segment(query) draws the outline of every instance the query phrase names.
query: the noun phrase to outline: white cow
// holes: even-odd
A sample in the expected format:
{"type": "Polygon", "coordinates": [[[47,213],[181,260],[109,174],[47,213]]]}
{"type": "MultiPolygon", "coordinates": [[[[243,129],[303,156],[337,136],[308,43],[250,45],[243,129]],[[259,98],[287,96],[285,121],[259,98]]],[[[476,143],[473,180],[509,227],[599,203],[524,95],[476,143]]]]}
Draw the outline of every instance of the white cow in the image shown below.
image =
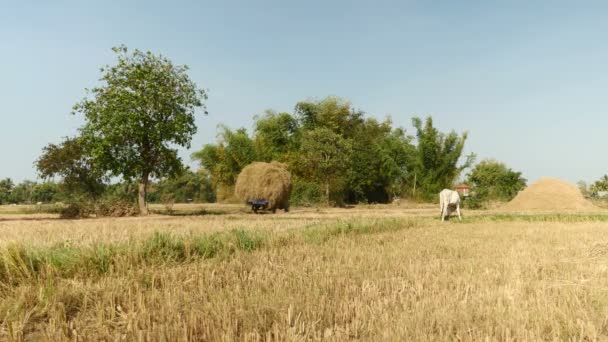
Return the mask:
{"type": "Polygon", "coordinates": [[[447,189],[443,189],[439,194],[440,202],[441,216],[441,220],[444,221],[445,217],[449,217],[452,212],[456,211],[460,220],[461,220],[460,207],[460,199],[459,195],[457,191],[447,189]]]}

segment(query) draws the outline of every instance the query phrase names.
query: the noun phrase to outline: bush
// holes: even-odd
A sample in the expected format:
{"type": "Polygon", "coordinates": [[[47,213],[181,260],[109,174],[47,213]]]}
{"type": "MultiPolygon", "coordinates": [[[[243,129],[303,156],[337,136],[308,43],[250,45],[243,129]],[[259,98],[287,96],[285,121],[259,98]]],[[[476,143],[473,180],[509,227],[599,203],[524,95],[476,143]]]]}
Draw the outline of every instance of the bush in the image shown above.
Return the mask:
{"type": "Polygon", "coordinates": [[[94,205],[87,201],[79,201],[75,200],[69,202],[66,207],[59,210],[60,218],[65,219],[74,219],[85,218],[89,217],[95,213],[94,205]]]}
{"type": "Polygon", "coordinates": [[[481,209],[485,208],[487,203],[487,199],[482,196],[473,195],[475,196],[470,196],[463,199],[462,203],[462,207],[464,208],[471,209],[481,209]]]}
{"type": "Polygon", "coordinates": [[[135,216],[139,214],[139,210],[135,203],[131,200],[116,198],[106,198],[108,199],[103,199],[97,202],[95,206],[95,214],[99,216],[118,217],[135,216]]]}
{"type": "Polygon", "coordinates": [[[323,202],[324,198],[319,184],[312,182],[308,182],[299,178],[294,177],[293,184],[293,188],[290,201],[295,205],[305,206],[309,206],[317,204],[323,202]]]}
{"type": "Polygon", "coordinates": [[[106,196],[106,197],[96,201],[83,198],[74,198],[69,201],[66,206],[59,209],[60,218],[67,219],[72,219],[85,218],[93,216],[102,217],[119,217],[134,216],[139,214],[139,210],[134,201],[134,200],[122,198],[117,196],[106,196]]]}

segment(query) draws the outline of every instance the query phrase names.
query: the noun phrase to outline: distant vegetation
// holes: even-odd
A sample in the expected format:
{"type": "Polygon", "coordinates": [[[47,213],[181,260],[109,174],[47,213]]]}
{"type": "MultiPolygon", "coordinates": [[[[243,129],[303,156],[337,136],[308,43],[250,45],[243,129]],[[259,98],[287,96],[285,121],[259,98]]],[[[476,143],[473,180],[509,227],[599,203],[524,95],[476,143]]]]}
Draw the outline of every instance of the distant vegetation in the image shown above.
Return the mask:
{"type": "Polygon", "coordinates": [[[396,197],[406,197],[425,200],[433,199],[441,189],[451,187],[463,170],[472,164],[475,155],[462,156],[467,133],[460,135],[455,132],[443,133],[436,128],[431,117],[412,119],[415,135],[408,135],[402,127],[394,127],[390,119],[379,121],[352,107],[350,103],[340,98],[331,97],[318,101],[305,101],[297,103],[293,113],[268,111],[263,115],[254,117],[254,131],[250,134],[243,128],[233,130],[222,126],[217,144],[210,144],[192,155],[210,173],[213,184],[218,190],[218,195],[230,196],[238,174],[245,166],[254,161],[279,161],[287,164],[294,177],[293,203],[300,204],[325,202],[336,205],[347,203],[385,203],[396,197]]]}
{"type": "Polygon", "coordinates": [[[347,100],[337,97],[302,101],[295,104],[293,112],[278,112],[270,110],[253,118],[254,126],[252,131],[221,126],[217,143],[206,145],[191,155],[201,165],[200,171],[187,170],[177,154],[177,146],[189,148],[192,137],[197,130],[195,123],[195,108],[203,107],[208,95],[189,79],[187,66],[174,65],[167,57],[121,47],[115,48],[117,63],[102,68],[101,84],[87,91],[87,96],[74,106],[74,114],[83,115],[85,122],[76,135],[46,146],[36,164],[42,183],[24,182],[15,186],[8,178],[0,186],[0,203],[28,203],[64,201],[85,216],[90,209],[81,207],[106,203],[103,207],[112,207],[116,204],[133,206],[135,210],[121,211],[147,213],[147,202],[159,203],[233,201],[236,178],[243,168],[254,161],[278,161],[286,164],[293,177],[292,203],[296,205],[317,204],[339,205],[359,203],[387,203],[396,198],[407,198],[419,201],[435,201],[438,192],[463,180],[472,184],[477,207],[489,200],[509,200],[526,184],[522,175],[499,162],[483,161],[472,169],[467,179],[463,179],[463,171],[474,166],[475,154],[463,155],[468,133],[442,132],[437,129],[431,116],[411,118],[413,132],[394,126],[389,117],[381,121],[352,106],[347,100]]]}
{"type": "Polygon", "coordinates": [[[469,207],[477,208],[483,206],[489,201],[509,201],[515,197],[519,191],[525,188],[526,184],[526,179],[522,177],[521,172],[516,172],[509,168],[503,163],[493,160],[484,160],[474,166],[467,176],[466,182],[474,189],[473,195],[467,203],[469,207]]]}

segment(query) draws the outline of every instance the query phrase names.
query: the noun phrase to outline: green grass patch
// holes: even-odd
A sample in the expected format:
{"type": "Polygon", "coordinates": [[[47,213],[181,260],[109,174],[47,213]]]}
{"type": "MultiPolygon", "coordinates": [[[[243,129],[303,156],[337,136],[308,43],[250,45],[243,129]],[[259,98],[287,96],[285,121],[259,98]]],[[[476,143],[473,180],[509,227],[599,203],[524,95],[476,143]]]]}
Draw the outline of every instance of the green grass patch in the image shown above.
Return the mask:
{"type": "Polygon", "coordinates": [[[323,226],[315,226],[304,230],[301,234],[305,242],[318,244],[323,243],[335,237],[340,236],[374,234],[385,232],[396,231],[411,228],[419,225],[420,221],[408,219],[385,219],[369,222],[341,222],[323,226]]]}
{"type": "Polygon", "coordinates": [[[342,222],[315,226],[300,230],[284,232],[266,233],[251,230],[239,229],[219,233],[191,236],[179,236],[164,232],[157,232],[142,241],[133,241],[117,244],[99,244],[88,246],[76,246],[68,242],[46,247],[33,247],[16,244],[0,248],[0,285],[12,286],[41,279],[87,277],[98,276],[115,272],[124,272],[144,266],[172,263],[182,263],[222,256],[229,256],[235,253],[250,253],[265,248],[280,248],[302,243],[322,244],[335,237],[339,237],[395,231],[410,228],[418,225],[420,220],[387,219],[364,222],[342,222]]]}
{"type": "MultiPolygon", "coordinates": [[[[506,222],[513,221],[536,222],[563,222],[567,223],[586,222],[608,222],[608,214],[572,214],[568,213],[564,214],[557,213],[555,214],[495,214],[470,216],[463,219],[462,223],[483,222],[506,222]]],[[[457,217],[456,219],[452,218],[452,221],[458,222],[457,217]]]]}

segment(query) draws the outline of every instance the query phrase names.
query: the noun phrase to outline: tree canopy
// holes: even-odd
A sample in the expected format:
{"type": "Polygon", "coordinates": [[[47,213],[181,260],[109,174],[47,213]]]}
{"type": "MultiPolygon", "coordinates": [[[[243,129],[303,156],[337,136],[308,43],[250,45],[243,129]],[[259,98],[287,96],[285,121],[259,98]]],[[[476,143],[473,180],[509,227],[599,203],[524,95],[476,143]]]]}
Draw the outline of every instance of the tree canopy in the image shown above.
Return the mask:
{"type": "Polygon", "coordinates": [[[499,200],[508,201],[515,197],[519,191],[523,189],[526,185],[526,179],[522,177],[522,173],[515,171],[508,167],[503,163],[493,160],[483,160],[472,168],[468,176],[467,182],[471,185],[479,200],[499,200]]]}
{"type": "Polygon", "coordinates": [[[415,196],[419,198],[433,198],[443,187],[450,187],[464,169],[472,163],[473,155],[468,156],[460,163],[467,134],[443,133],[435,128],[430,117],[422,125],[422,120],[414,118],[414,125],[417,130],[416,138],[407,134],[404,128],[394,127],[390,119],[379,121],[359,110],[355,110],[349,102],[336,97],[329,97],[318,101],[312,100],[298,102],[292,113],[269,111],[254,118],[254,128],[250,135],[244,128],[233,130],[221,125],[218,143],[206,145],[192,155],[210,174],[215,187],[230,189],[242,168],[253,161],[267,161],[275,160],[287,163],[292,174],[294,183],[292,195],[295,203],[330,202],[334,204],[365,202],[387,202],[397,196],[415,196]]]}
{"type": "Polygon", "coordinates": [[[92,199],[96,199],[100,197],[105,189],[106,171],[100,168],[94,161],[88,150],[89,146],[83,137],[77,137],[75,138],[66,138],[61,144],[50,144],[43,148],[43,153],[36,162],[36,166],[40,177],[46,179],[58,176],[62,178],[62,185],[65,191],[89,197],[92,199]]]}
{"type": "Polygon", "coordinates": [[[207,97],[205,91],[199,89],[187,74],[188,67],[184,65],[174,65],[167,57],[137,50],[130,52],[126,47],[122,46],[113,49],[117,56],[117,64],[101,68],[103,84],[88,91],[88,96],[74,106],[74,113],[81,113],[85,119],[85,124],[81,130],[82,136],[88,146],[91,156],[100,169],[107,170],[111,176],[119,176],[126,180],[137,180],[139,184],[139,205],[141,214],[147,214],[146,196],[149,179],[178,175],[183,169],[183,164],[177,153],[177,145],[189,148],[191,140],[197,129],[195,123],[195,109],[203,106],[203,102],[207,97]]]}
{"type": "Polygon", "coordinates": [[[415,179],[409,179],[413,187],[413,193],[420,192],[422,197],[428,198],[437,194],[444,188],[450,188],[453,183],[458,177],[463,170],[471,166],[475,159],[475,155],[471,154],[465,157],[465,162],[459,166],[458,163],[462,156],[463,151],[468,134],[466,132],[459,136],[454,130],[446,134],[441,132],[434,127],[432,117],[427,117],[424,121],[417,117],[413,117],[412,122],[416,130],[416,136],[417,144],[414,154],[415,156],[410,175],[415,179]]]}

